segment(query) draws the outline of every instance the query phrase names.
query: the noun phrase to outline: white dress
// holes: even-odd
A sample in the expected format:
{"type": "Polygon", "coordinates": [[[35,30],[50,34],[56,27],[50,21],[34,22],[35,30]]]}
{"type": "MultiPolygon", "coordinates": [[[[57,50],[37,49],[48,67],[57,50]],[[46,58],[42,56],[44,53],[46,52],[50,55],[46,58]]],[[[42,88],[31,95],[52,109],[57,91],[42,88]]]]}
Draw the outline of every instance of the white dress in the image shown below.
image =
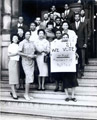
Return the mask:
{"type": "MultiPolygon", "coordinates": [[[[19,55],[15,55],[15,56],[10,57],[8,66],[9,70],[9,84],[14,84],[12,85],[19,84],[19,55]]],[[[14,54],[18,53],[19,46],[18,45],[18,44],[13,43],[9,45],[8,49],[8,53],[10,53],[14,54]]]]}
{"type": "Polygon", "coordinates": [[[39,53],[36,59],[39,71],[39,76],[42,77],[47,77],[48,75],[48,67],[47,63],[44,62],[44,56],[47,54],[41,51],[44,51],[49,53],[49,42],[45,39],[42,40],[37,40],[35,43],[35,45],[37,52],[42,52],[40,55],[39,53]]]}

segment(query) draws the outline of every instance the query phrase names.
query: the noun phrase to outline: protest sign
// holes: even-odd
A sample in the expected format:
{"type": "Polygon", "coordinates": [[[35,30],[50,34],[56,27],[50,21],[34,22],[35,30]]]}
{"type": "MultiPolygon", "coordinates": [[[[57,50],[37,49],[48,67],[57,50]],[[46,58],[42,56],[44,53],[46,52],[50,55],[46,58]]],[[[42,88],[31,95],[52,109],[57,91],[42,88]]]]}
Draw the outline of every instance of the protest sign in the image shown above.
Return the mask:
{"type": "Polygon", "coordinates": [[[50,49],[51,56],[51,60],[50,58],[51,62],[51,72],[76,72],[76,66],[75,53],[76,49],[75,48],[75,44],[72,42],[63,42],[59,41],[61,42],[57,41],[59,42],[52,42],[51,45],[51,51],[50,49]]]}

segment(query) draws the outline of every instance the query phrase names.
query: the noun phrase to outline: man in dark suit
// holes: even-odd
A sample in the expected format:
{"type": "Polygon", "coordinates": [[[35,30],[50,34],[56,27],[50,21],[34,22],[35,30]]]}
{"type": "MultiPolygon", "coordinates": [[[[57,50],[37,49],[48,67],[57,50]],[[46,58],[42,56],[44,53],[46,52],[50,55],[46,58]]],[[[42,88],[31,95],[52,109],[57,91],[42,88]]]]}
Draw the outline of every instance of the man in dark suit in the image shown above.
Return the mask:
{"type": "Polygon", "coordinates": [[[65,20],[69,21],[71,23],[75,22],[74,21],[74,12],[69,8],[68,4],[65,4],[64,7],[65,11],[64,12],[65,20]]]}
{"type": "Polygon", "coordinates": [[[79,62],[78,60],[79,64],[79,67],[80,75],[83,76],[85,61],[85,50],[87,47],[87,30],[86,23],[82,23],[80,20],[80,14],[78,13],[76,13],[74,19],[75,17],[75,21],[71,26],[72,28],[76,33],[78,37],[77,46],[77,51],[79,55],[79,62]]]}
{"type": "Polygon", "coordinates": [[[12,25],[11,34],[16,34],[18,30],[19,26],[20,27],[22,28],[24,32],[28,29],[27,25],[24,23],[24,19],[23,16],[19,16],[18,19],[19,20],[12,25]]]}
{"type": "Polygon", "coordinates": [[[86,24],[87,29],[88,33],[87,40],[87,47],[85,51],[85,64],[88,64],[88,41],[90,40],[91,34],[91,29],[90,20],[86,18],[85,14],[85,10],[83,8],[80,12],[80,17],[81,15],[80,20],[81,22],[86,24]]]}
{"type": "Polygon", "coordinates": [[[54,32],[56,33],[57,30],[62,31],[63,29],[62,30],[62,25],[61,18],[60,17],[56,17],[55,21],[54,32]]]}

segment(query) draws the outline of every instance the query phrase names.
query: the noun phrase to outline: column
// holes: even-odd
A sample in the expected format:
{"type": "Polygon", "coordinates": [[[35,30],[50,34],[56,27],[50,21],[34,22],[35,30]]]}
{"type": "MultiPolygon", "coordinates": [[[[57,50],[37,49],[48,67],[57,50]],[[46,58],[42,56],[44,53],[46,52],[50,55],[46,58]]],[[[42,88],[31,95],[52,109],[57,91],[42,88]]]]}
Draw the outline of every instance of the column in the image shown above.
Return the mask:
{"type": "Polygon", "coordinates": [[[18,0],[12,0],[12,26],[15,26],[17,23],[18,18],[19,14],[19,5],[21,0],[20,1],[18,0]]]}
{"type": "MultiPolygon", "coordinates": [[[[2,41],[1,36],[1,28],[0,31],[0,74],[1,72],[1,39],[2,41]]],[[[1,16],[1,11],[2,5],[2,1],[0,0],[0,16],[1,16]]],[[[1,73],[0,75],[0,81],[1,79],[1,73]]],[[[0,23],[0,29],[1,27],[1,22],[0,23]]],[[[0,17],[0,21],[1,21],[1,17],[0,17]]]]}
{"type": "Polygon", "coordinates": [[[2,55],[1,60],[1,65],[2,71],[1,72],[2,76],[6,77],[7,75],[8,77],[8,59],[7,52],[8,46],[10,43],[10,35],[11,21],[11,0],[2,0],[2,41],[1,48],[2,46],[1,53],[1,57],[2,55]]]}
{"type": "Polygon", "coordinates": [[[10,43],[11,39],[10,41],[10,34],[12,25],[17,23],[17,19],[19,14],[19,0],[1,0],[2,2],[2,19],[1,17],[2,21],[1,19],[2,23],[2,33],[1,37],[2,37],[1,49],[2,47],[1,52],[1,66],[2,70],[1,68],[2,79],[4,79],[8,78],[8,54],[7,56],[8,51],[8,47],[10,43]]]}

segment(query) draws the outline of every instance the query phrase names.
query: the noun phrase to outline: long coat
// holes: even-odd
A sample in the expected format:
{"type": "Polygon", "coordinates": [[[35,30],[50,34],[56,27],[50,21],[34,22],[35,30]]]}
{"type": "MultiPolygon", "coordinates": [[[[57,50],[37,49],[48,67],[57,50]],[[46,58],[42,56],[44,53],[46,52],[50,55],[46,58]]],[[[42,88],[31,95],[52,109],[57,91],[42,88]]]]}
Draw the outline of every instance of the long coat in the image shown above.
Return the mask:
{"type": "Polygon", "coordinates": [[[75,23],[72,24],[71,27],[75,32],[77,35],[78,36],[77,45],[78,48],[83,48],[83,45],[86,44],[87,44],[87,36],[88,36],[87,32],[87,28],[86,23],[81,23],[80,21],[79,28],[77,30],[76,27],[75,23]]]}

